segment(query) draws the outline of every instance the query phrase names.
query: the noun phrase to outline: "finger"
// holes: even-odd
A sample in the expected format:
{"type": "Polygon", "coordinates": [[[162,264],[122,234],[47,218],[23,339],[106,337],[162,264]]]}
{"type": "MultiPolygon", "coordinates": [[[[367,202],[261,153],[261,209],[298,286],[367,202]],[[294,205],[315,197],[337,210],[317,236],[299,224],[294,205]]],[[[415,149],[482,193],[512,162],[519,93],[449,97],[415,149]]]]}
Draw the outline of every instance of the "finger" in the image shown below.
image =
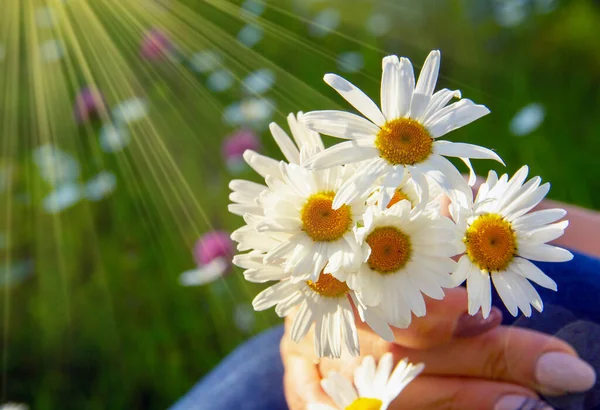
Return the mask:
{"type": "Polygon", "coordinates": [[[420,376],[407,386],[391,404],[388,410],[492,410],[552,410],[549,406],[539,399],[534,392],[529,389],[513,384],[480,379],[469,379],[454,377],[420,376]]]}
{"type": "Polygon", "coordinates": [[[425,372],[429,374],[442,375],[465,376],[505,381],[525,386],[548,395],[560,395],[569,392],[582,392],[588,390],[595,384],[596,378],[594,370],[590,365],[579,359],[571,346],[557,338],[530,330],[511,327],[501,327],[475,338],[457,340],[451,344],[430,350],[407,350],[395,345],[391,347],[397,361],[407,356],[412,362],[425,362],[425,372]]]}
{"type": "MultiPolygon", "coordinates": [[[[412,348],[430,348],[445,344],[456,337],[473,337],[500,325],[503,316],[499,309],[493,308],[487,319],[483,319],[480,313],[474,316],[470,316],[467,311],[467,292],[465,288],[460,287],[445,290],[445,299],[437,300],[426,297],[427,313],[424,317],[414,317],[409,327],[404,329],[392,327],[396,344],[412,348]]],[[[368,325],[358,320],[357,327],[363,330],[368,329],[368,325]]]]}
{"type": "Polygon", "coordinates": [[[304,357],[296,355],[287,355],[283,358],[284,370],[284,391],[287,403],[290,410],[304,410],[308,403],[319,403],[333,405],[329,398],[322,389],[320,385],[321,376],[315,363],[304,357]]]}
{"type": "MultiPolygon", "coordinates": [[[[588,364],[579,359],[572,347],[560,339],[531,330],[503,326],[474,338],[457,339],[445,345],[430,349],[412,349],[371,337],[366,348],[377,360],[388,351],[392,352],[396,361],[406,357],[412,362],[423,362],[425,366],[424,373],[428,375],[473,377],[485,379],[501,380],[530,388],[548,395],[560,395],[569,392],[585,392],[594,385],[596,380],[594,369],[588,364]]],[[[351,376],[351,368],[346,366],[342,368],[334,362],[322,359],[320,369],[324,375],[333,370],[339,371],[347,377],[351,376]]]]}

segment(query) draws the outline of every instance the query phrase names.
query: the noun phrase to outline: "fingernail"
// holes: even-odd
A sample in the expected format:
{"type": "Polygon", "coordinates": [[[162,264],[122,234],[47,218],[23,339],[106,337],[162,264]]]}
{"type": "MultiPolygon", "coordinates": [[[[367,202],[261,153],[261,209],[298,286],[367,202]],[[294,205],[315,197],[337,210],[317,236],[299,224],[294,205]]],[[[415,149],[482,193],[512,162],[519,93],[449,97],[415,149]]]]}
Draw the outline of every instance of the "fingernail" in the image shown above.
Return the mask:
{"type": "Polygon", "coordinates": [[[554,410],[547,403],[531,397],[518,396],[514,395],[504,396],[495,404],[494,410],[554,410]]]}
{"type": "Polygon", "coordinates": [[[596,375],[594,369],[586,362],[570,354],[558,352],[549,352],[541,356],[538,360],[535,371],[535,376],[541,388],[545,390],[550,394],[562,394],[570,392],[583,392],[588,390],[594,386],[596,382],[596,375]]]}
{"type": "Polygon", "coordinates": [[[473,337],[486,332],[500,325],[502,321],[502,314],[501,310],[493,306],[490,313],[486,319],[483,318],[481,309],[476,315],[472,316],[465,312],[458,320],[454,331],[453,336],[463,338],[473,337]]]}

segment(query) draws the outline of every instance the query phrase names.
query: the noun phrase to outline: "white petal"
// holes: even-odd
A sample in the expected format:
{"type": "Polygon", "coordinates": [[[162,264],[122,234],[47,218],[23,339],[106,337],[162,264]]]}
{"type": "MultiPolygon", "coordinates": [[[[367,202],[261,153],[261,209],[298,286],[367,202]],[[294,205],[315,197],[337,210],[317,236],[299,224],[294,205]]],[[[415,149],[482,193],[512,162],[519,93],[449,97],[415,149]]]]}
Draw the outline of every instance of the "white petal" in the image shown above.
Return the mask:
{"type": "Polygon", "coordinates": [[[317,132],[335,137],[346,139],[368,139],[373,140],[380,130],[378,126],[357,115],[348,112],[332,110],[325,110],[321,111],[314,111],[303,114],[301,118],[304,124],[309,128],[317,132]]]}
{"type": "Polygon", "coordinates": [[[564,217],[567,212],[563,209],[546,209],[544,210],[537,211],[518,217],[512,222],[513,228],[517,230],[522,229],[530,229],[550,223],[552,223],[564,217]]]}
{"type": "Polygon", "coordinates": [[[328,318],[329,314],[327,313],[321,316],[317,316],[315,323],[315,341],[314,350],[317,357],[326,357],[331,358],[335,357],[331,349],[329,334],[329,322],[328,318]]]}
{"type": "Polygon", "coordinates": [[[426,123],[432,115],[443,108],[454,98],[460,99],[461,95],[460,91],[451,90],[447,89],[442,89],[435,93],[432,97],[427,108],[421,117],[416,120],[422,123],[426,123]]]}
{"type": "Polygon", "coordinates": [[[399,108],[398,104],[399,100],[398,96],[400,77],[399,69],[400,63],[397,56],[393,55],[384,58],[382,64],[383,68],[381,84],[381,108],[384,115],[388,121],[399,117],[399,108]]]}
{"type": "Polygon", "coordinates": [[[393,355],[389,352],[383,355],[382,355],[379,361],[373,382],[374,386],[385,386],[389,378],[393,368],[393,355]]]}
{"type": "Polygon", "coordinates": [[[371,189],[373,184],[385,171],[388,166],[384,160],[378,158],[372,161],[366,162],[356,171],[354,176],[350,178],[341,186],[336,195],[332,204],[332,209],[338,209],[343,205],[351,202],[367,193],[371,189]]]}
{"type": "Polygon", "coordinates": [[[558,262],[563,262],[570,261],[573,257],[572,253],[562,248],[550,245],[544,244],[528,246],[528,245],[523,244],[518,246],[517,254],[522,257],[535,261],[558,262]]]}
{"type": "MultiPolygon", "coordinates": [[[[400,286],[385,286],[380,290],[384,293],[380,306],[382,315],[384,315],[384,319],[392,326],[400,328],[405,328],[409,326],[411,321],[411,308],[408,303],[400,286]]],[[[395,283],[401,283],[399,280],[395,283]]]]}
{"type": "Polygon", "coordinates": [[[235,202],[244,202],[251,199],[254,199],[263,192],[266,188],[264,185],[250,181],[242,180],[232,180],[229,184],[229,188],[233,191],[230,195],[230,199],[235,202]],[[238,194],[239,196],[243,195],[244,200],[237,200],[234,198],[238,198],[238,194]]]}
{"type": "Polygon", "coordinates": [[[477,180],[477,177],[469,158],[459,157],[460,160],[466,165],[469,170],[469,174],[468,185],[471,187],[473,187],[477,180]]]}
{"type": "Polygon", "coordinates": [[[530,245],[539,244],[550,242],[558,238],[563,235],[564,231],[570,222],[566,221],[563,221],[553,224],[544,226],[533,230],[527,231],[521,231],[517,230],[518,238],[522,243],[526,243],[530,245]]]}
{"type": "Polygon", "coordinates": [[[333,372],[328,375],[328,379],[330,379],[335,384],[336,394],[338,395],[338,399],[334,401],[343,408],[347,407],[354,401],[358,398],[355,390],[350,380],[347,379],[338,373],[333,372]]]}
{"type": "Polygon", "coordinates": [[[437,138],[445,134],[470,123],[482,117],[490,112],[488,108],[482,105],[476,105],[471,100],[463,99],[450,105],[439,111],[431,117],[425,125],[433,138],[437,138]]]}
{"type": "Polygon", "coordinates": [[[539,312],[543,311],[543,302],[537,290],[533,287],[529,281],[517,273],[509,272],[511,280],[518,286],[520,293],[521,302],[518,306],[526,317],[530,317],[532,312],[531,311],[530,305],[534,307],[539,312]]]}
{"type": "Polygon", "coordinates": [[[410,279],[421,292],[429,297],[437,300],[441,300],[444,298],[445,294],[439,284],[433,279],[428,274],[424,272],[418,273],[412,273],[409,277],[410,279]]]}
{"type": "Polygon", "coordinates": [[[504,303],[507,309],[515,318],[518,314],[518,307],[517,302],[513,294],[514,290],[514,286],[505,278],[502,272],[496,272],[491,275],[496,289],[500,297],[504,303]]]}
{"type": "Polygon", "coordinates": [[[265,310],[275,305],[280,302],[285,300],[298,290],[297,289],[296,285],[288,281],[282,281],[260,292],[254,299],[252,303],[253,306],[256,311],[260,311],[265,310]]]}
{"type": "Polygon", "coordinates": [[[541,286],[552,290],[557,291],[557,285],[555,281],[548,276],[540,269],[536,265],[529,261],[529,260],[518,257],[514,259],[513,264],[511,268],[529,280],[536,283],[541,286]]]}
{"type": "Polygon", "coordinates": [[[488,318],[491,311],[491,299],[492,295],[490,274],[482,274],[483,278],[482,285],[483,285],[482,294],[481,306],[483,318],[488,318]]]}
{"type": "Polygon", "coordinates": [[[365,313],[365,323],[376,333],[385,340],[389,342],[394,342],[395,338],[393,332],[386,322],[376,314],[371,311],[371,309],[367,309],[365,313]]]}
{"type": "Polygon", "coordinates": [[[348,397],[345,397],[349,388],[353,389],[351,385],[347,386],[350,382],[345,379],[340,375],[338,373],[332,372],[326,378],[321,380],[321,386],[327,394],[335,403],[339,408],[345,408],[348,404],[348,397]]]}
{"type": "Polygon", "coordinates": [[[402,182],[404,175],[404,166],[394,166],[391,171],[386,174],[382,183],[382,195],[379,201],[379,205],[381,209],[385,209],[388,205],[395,194],[398,187],[402,182]]]}
{"type": "Polygon", "coordinates": [[[510,221],[511,221],[523,215],[536,206],[543,200],[549,191],[550,187],[550,183],[546,183],[536,188],[531,192],[521,195],[517,198],[508,206],[502,210],[501,214],[505,216],[510,221]]]}
{"type": "Polygon", "coordinates": [[[413,93],[410,110],[410,118],[416,119],[422,117],[427,109],[431,101],[431,96],[415,92],[413,93]]]}
{"type": "Polygon", "coordinates": [[[270,281],[277,280],[281,280],[288,276],[281,267],[272,265],[264,265],[264,267],[256,269],[248,269],[243,272],[244,278],[250,282],[257,283],[264,283],[270,281]]]}
{"type": "Polygon", "coordinates": [[[402,274],[399,277],[402,289],[402,294],[405,298],[411,309],[417,317],[423,317],[426,313],[426,308],[424,300],[422,295],[418,288],[411,282],[409,278],[402,274]]]}
{"type": "Polygon", "coordinates": [[[272,122],[269,126],[272,135],[275,141],[284,155],[288,162],[292,163],[299,164],[300,158],[299,150],[294,144],[290,138],[281,127],[274,122],[272,122]]]}
{"type": "Polygon", "coordinates": [[[462,157],[472,159],[491,159],[501,163],[501,164],[505,165],[502,159],[493,151],[483,147],[471,144],[446,141],[435,141],[433,145],[433,152],[441,155],[453,157],[462,157]]]}
{"type": "Polygon", "coordinates": [[[333,357],[341,357],[341,351],[342,347],[341,340],[341,324],[339,306],[338,304],[338,309],[335,313],[329,314],[325,316],[325,321],[324,325],[327,330],[328,337],[331,350],[333,357]]]}
{"type": "Polygon", "coordinates": [[[318,281],[320,273],[325,265],[327,264],[328,260],[327,243],[320,243],[316,242],[313,247],[311,258],[313,263],[312,266],[311,280],[314,282],[318,281]]]}
{"type": "Polygon", "coordinates": [[[530,317],[532,313],[529,296],[536,297],[530,293],[531,290],[536,293],[538,300],[539,296],[533,287],[530,289],[525,286],[527,285],[531,286],[527,280],[521,276],[509,270],[505,272],[501,273],[505,280],[511,287],[512,295],[515,302],[525,317],[530,317]]]}
{"type": "Polygon", "coordinates": [[[288,241],[283,242],[276,247],[269,250],[267,254],[265,255],[264,262],[267,263],[277,262],[278,259],[283,259],[291,252],[295,249],[301,234],[291,237],[288,241]]]}
{"type": "Polygon", "coordinates": [[[375,362],[373,356],[366,356],[356,370],[354,376],[354,383],[360,397],[373,397],[374,393],[373,388],[373,381],[375,377],[376,367],[375,362]]]}
{"type": "Polygon", "coordinates": [[[471,268],[469,270],[469,274],[467,278],[468,306],[468,313],[471,315],[475,315],[482,305],[482,301],[484,298],[483,293],[485,290],[485,285],[484,281],[487,274],[480,272],[476,267],[471,264],[471,268]]]}
{"type": "Polygon", "coordinates": [[[357,330],[355,325],[355,321],[353,312],[347,300],[344,307],[341,303],[339,309],[340,309],[341,323],[340,322],[341,330],[341,334],[342,338],[345,342],[346,346],[348,350],[352,356],[358,356],[360,353],[359,343],[357,330]]]}
{"type": "Polygon", "coordinates": [[[442,189],[448,193],[455,191],[467,195],[471,192],[471,189],[460,173],[450,161],[440,155],[432,154],[425,163],[420,164],[420,166],[426,173],[426,175],[433,179],[442,189]]]}
{"type": "Polygon", "coordinates": [[[429,54],[420,72],[415,91],[417,93],[432,96],[436,86],[439,70],[441,56],[439,50],[432,50],[429,54]]]}
{"type": "Polygon", "coordinates": [[[235,204],[229,204],[227,208],[230,213],[235,214],[241,216],[248,214],[258,214],[262,213],[262,208],[257,205],[235,204]]]}
{"type": "Polygon", "coordinates": [[[430,198],[429,196],[430,190],[430,186],[429,182],[422,171],[417,167],[412,166],[408,166],[407,168],[413,181],[415,182],[415,190],[416,190],[419,202],[415,207],[415,212],[419,212],[425,209],[430,202],[430,198]]]}
{"type": "Polygon", "coordinates": [[[314,181],[313,176],[309,171],[295,164],[287,164],[281,161],[280,166],[280,171],[283,179],[287,182],[287,186],[295,191],[298,196],[303,197],[309,197],[313,192],[314,181]]]}
{"type": "Polygon", "coordinates": [[[268,175],[274,176],[280,176],[279,166],[279,162],[273,159],[257,153],[251,150],[246,150],[243,155],[244,159],[252,169],[265,179],[268,175]]]}
{"type": "Polygon", "coordinates": [[[398,113],[398,117],[408,117],[412,103],[415,84],[415,78],[412,64],[408,59],[404,57],[400,59],[398,90],[397,95],[398,113]]]}
{"type": "Polygon", "coordinates": [[[217,258],[209,263],[196,269],[191,270],[181,273],[179,280],[180,284],[184,286],[197,286],[212,282],[222,277],[223,274],[227,272],[229,264],[224,258],[217,258]]]}
{"type": "Polygon", "coordinates": [[[385,123],[385,118],[377,106],[370,98],[359,89],[343,78],[334,74],[326,74],[324,77],[324,81],[333,88],[347,101],[376,125],[381,126],[385,123]]]}
{"type": "Polygon", "coordinates": [[[303,339],[306,334],[309,330],[311,326],[314,321],[315,315],[313,308],[309,307],[308,301],[306,299],[300,307],[296,317],[295,318],[292,326],[291,335],[291,339],[296,342],[298,342],[303,339]]]}
{"type": "Polygon", "coordinates": [[[408,363],[407,359],[402,359],[397,365],[389,379],[386,389],[386,402],[390,402],[394,400],[408,384],[416,378],[423,370],[425,366],[421,363],[414,365],[408,363]]]}
{"type": "Polygon", "coordinates": [[[331,168],[336,166],[349,164],[363,161],[379,157],[379,151],[370,143],[366,143],[362,141],[347,141],[332,146],[324,151],[307,159],[303,165],[309,169],[324,169],[331,168]]]}
{"type": "Polygon", "coordinates": [[[301,149],[311,148],[316,150],[319,152],[325,149],[320,135],[316,132],[306,128],[302,120],[304,113],[298,111],[297,117],[292,113],[289,114],[287,118],[292,135],[297,145],[301,149]]]}
{"type": "Polygon", "coordinates": [[[495,187],[490,189],[490,197],[496,198],[500,197],[500,201],[498,205],[500,208],[504,207],[522,194],[531,190],[535,190],[541,181],[541,178],[531,180],[523,186],[528,173],[528,166],[524,166],[520,168],[506,184],[499,184],[495,187]]]}
{"type": "Polygon", "coordinates": [[[285,300],[277,304],[275,308],[275,312],[280,318],[285,317],[298,305],[304,300],[305,296],[301,292],[297,292],[290,297],[285,300]]]}

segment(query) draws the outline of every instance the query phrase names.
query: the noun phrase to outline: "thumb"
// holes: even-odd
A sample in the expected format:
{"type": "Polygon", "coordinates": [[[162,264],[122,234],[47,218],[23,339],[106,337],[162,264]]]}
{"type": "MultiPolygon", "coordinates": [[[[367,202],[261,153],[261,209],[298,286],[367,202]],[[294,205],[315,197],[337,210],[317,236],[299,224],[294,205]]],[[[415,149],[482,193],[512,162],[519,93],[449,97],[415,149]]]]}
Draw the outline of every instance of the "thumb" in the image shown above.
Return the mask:
{"type": "MultiPolygon", "coordinates": [[[[467,291],[463,286],[445,290],[445,298],[441,300],[436,300],[426,297],[427,313],[424,317],[413,317],[410,327],[403,329],[392,327],[395,343],[411,348],[425,349],[445,344],[454,338],[473,337],[486,332],[500,325],[502,321],[502,312],[498,309],[493,307],[487,319],[483,319],[479,311],[474,317],[467,313],[467,291]]],[[[368,326],[360,321],[356,325],[363,330],[368,326]]]]}
{"type": "MultiPolygon", "coordinates": [[[[333,405],[330,399],[322,389],[320,384],[321,378],[317,365],[308,358],[292,354],[283,356],[284,372],[284,391],[287,403],[290,410],[303,410],[308,409],[310,404],[333,405]]],[[[327,406],[321,407],[326,408],[327,406]]]]}

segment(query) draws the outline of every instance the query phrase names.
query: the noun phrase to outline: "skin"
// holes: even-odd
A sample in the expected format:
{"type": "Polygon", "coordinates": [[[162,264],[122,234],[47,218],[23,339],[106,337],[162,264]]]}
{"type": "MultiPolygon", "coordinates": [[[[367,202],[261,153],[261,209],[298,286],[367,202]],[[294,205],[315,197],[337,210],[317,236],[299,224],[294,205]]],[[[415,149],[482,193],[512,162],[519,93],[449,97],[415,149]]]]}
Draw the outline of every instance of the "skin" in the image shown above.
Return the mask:
{"type": "MultiPolygon", "coordinates": [[[[445,301],[427,300],[428,315],[423,318],[416,318],[408,329],[394,329],[395,343],[386,342],[362,324],[358,324],[362,355],[373,355],[377,361],[385,352],[392,352],[396,361],[406,357],[413,363],[422,362],[426,364],[424,372],[401,393],[401,399],[391,404],[389,410],[420,409],[492,409],[497,401],[504,395],[517,395],[537,398],[540,387],[535,383],[534,372],[537,359],[546,352],[562,352],[577,355],[568,344],[554,337],[530,330],[499,326],[483,334],[470,338],[457,338],[452,335],[458,317],[466,312],[467,296],[464,288],[449,289],[445,301]]],[[[281,350],[285,370],[284,387],[290,410],[304,410],[308,402],[318,402],[333,405],[320,386],[320,379],[331,371],[336,371],[352,381],[352,375],[362,358],[323,359],[317,361],[314,353],[312,332],[298,344],[292,342],[289,333],[292,321],[289,317],[286,321],[286,333],[282,339],[281,350]]],[[[562,392],[544,392],[559,395],[562,392]]]]}
{"type": "MultiPolygon", "coordinates": [[[[427,298],[427,317],[415,318],[409,329],[394,329],[395,343],[389,343],[382,339],[362,323],[357,323],[362,356],[373,355],[377,361],[386,352],[392,352],[396,361],[407,356],[412,363],[425,362],[425,371],[408,386],[390,406],[388,410],[459,410],[478,410],[493,409],[498,400],[505,395],[515,395],[537,398],[539,393],[550,395],[565,394],[560,391],[544,391],[535,381],[535,365],[540,356],[548,352],[562,352],[576,356],[574,349],[566,343],[552,336],[529,330],[512,327],[500,326],[472,338],[457,338],[452,335],[459,317],[467,311],[467,294],[464,287],[446,290],[446,297],[442,302],[427,298]]],[[[293,343],[289,334],[293,320],[292,314],[286,318],[285,325],[286,333],[282,339],[280,348],[284,366],[284,389],[290,410],[304,410],[308,403],[317,402],[334,406],[320,386],[321,379],[331,371],[335,371],[352,380],[354,370],[363,358],[348,357],[334,360],[326,359],[317,360],[314,354],[312,330],[299,344],[293,343]]],[[[560,207],[567,210],[570,227],[554,244],[596,256],[600,256],[600,243],[590,240],[600,228],[600,214],[579,208],[545,200],[539,209],[560,207]]]]}

